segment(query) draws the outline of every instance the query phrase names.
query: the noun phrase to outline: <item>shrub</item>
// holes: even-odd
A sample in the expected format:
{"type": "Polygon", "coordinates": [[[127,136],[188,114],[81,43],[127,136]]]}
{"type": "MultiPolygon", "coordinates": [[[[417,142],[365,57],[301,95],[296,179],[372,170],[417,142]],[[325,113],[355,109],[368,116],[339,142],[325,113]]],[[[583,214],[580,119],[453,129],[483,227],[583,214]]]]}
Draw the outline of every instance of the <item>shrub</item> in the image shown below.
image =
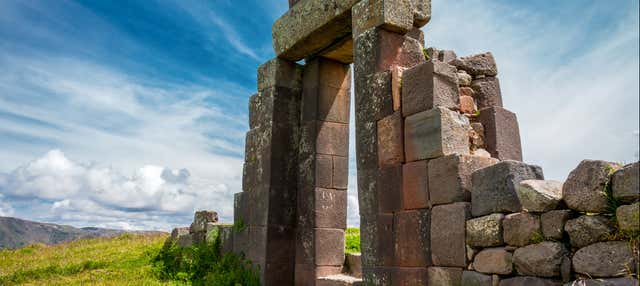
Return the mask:
{"type": "Polygon", "coordinates": [[[360,253],[361,251],[360,240],[360,230],[357,228],[347,228],[345,232],[345,252],[348,253],[360,253]]]}

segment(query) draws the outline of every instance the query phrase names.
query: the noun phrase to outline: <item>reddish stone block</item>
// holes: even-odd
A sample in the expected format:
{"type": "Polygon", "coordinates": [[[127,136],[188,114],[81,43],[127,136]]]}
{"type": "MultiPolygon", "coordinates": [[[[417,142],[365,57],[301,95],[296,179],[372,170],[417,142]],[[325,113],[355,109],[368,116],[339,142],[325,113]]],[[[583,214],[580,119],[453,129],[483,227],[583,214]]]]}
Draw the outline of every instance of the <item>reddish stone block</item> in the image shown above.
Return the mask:
{"type": "Polygon", "coordinates": [[[392,66],[412,67],[425,61],[422,49],[422,45],[415,39],[381,29],[377,28],[375,29],[370,29],[364,32],[355,39],[354,68],[356,74],[367,75],[390,70],[392,66]]]}
{"type": "MultiPolygon", "coordinates": [[[[416,39],[424,48],[425,42],[425,35],[423,31],[419,28],[417,27],[415,27],[409,31],[406,35],[407,36],[416,39]]],[[[418,0],[421,1],[425,1],[423,0],[418,0]]]]}
{"type": "Polygon", "coordinates": [[[428,283],[425,285],[461,285],[462,272],[462,268],[446,267],[430,267],[427,269],[428,277],[428,283]]]}
{"type": "Polygon", "coordinates": [[[405,163],[402,170],[403,176],[402,191],[403,205],[404,209],[415,209],[430,207],[428,189],[428,164],[426,160],[405,163]]]}
{"type": "Polygon", "coordinates": [[[436,206],[432,208],[431,228],[431,249],[433,265],[438,266],[463,267],[467,267],[467,260],[465,239],[466,225],[465,227],[466,219],[470,217],[470,203],[458,203],[436,206]]]}
{"type": "Polygon", "coordinates": [[[462,113],[469,114],[473,114],[476,110],[474,101],[473,97],[469,96],[460,96],[460,112],[462,113]]]}
{"type": "Polygon", "coordinates": [[[328,122],[318,122],[317,131],[318,131],[316,141],[316,150],[318,154],[336,155],[344,157],[348,157],[348,124],[328,122]]]}
{"type": "Polygon", "coordinates": [[[477,79],[472,82],[472,87],[475,92],[474,97],[477,102],[478,108],[481,109],[497,106],[498,108],[503,106],[502,99],[500,87],[498,78],[494,77],[486,77],[477,79]]]}
{"type": "Polygon", "coordinates": [[[455,153],[460,154],[469,154],[469,130],[471,129],[468,119],[459,113],[440,107],[433,109],[414,114],[405,119],[404,132],[405,158],[406,162],[409,162],[434,158],[455,153]]]}
{"type": "Polygon", "coordinates": [[[393,165],[399,165],[404,161],[403,138],[402,123],[403,119],[399,111],[389,116],[388,116],[377,122],[378,142],[378,164],[380,168],[393,165]]]}
{"type": "Polygon", "coordinates": [[[402,92],[401,94],[402,84],[402,78],[403,72],[407,69],[402,67],[397,66],[393,66],[391,72],[391,85],[392,93],[393,107],[393,111],[397,111],[401,110],[401,100],[402,92]]]}
{"type": "Polygon", "coordinates": [[[294,89],[298,89],[301,87],[302,67],[294,62],[289,61],[279,58],[275,58],[259,66],[257,75],[258,87],[258,91],[262,91],[268,88],[277,86],[280,87],[284,87],[294,89]]]}
{"type": "Polygon", "coordinates": [[[473,97],[475,95],[475,91],[471,88],[469,87],[463,86],[459,88],[460,92],[460,96],[466,96],[473,97]]]}
{"type": "Polygon", "coordinates": [[[494,157],[501,160],[509,160],[522,161],[522,154],[521,143],[518,124],[516,114],[500,107],[496,106],[480,110],[480,114],[477,120],[482,123],[485,131],[484,138],[487,151],[494,157]]]}
{"type": "Polygon", "coordinates": [[[460,155],[454,154],[434,159],[429,161],[428,166],[429,198],[432,205],[445,204],[471,200],[471,176],[474,171],[499,163],[497,159],[466,155],[460,155]]]}
{"type": "Polygon", "coordinates": [[[315,217],[315,223],[314,227],[321,228],[340,228],[342,229],[346,228],[347,200],[347,192],[344,190],[338,190],[317,188],[315,192],[315,205],[314,209],[315,217]]]}
{"type": "Polygon", "coordinates": [[[379,212],[384,213],[389,213],[398,211],[402,209],[402,183],[403,179],[402,172],[402,166],[398,165],[394,166],[386,167],[380,170],[380,174],[378,178],[378,193],[379,203],[378,201],[379,212]]]}
{"type": "Polygon", "coordinates": [[[319,154],[315,158],[316,162],[315,167],[315,174],[316,178],[315,185],[316,187],[325,188],[331,188],[333,185],[332,181],[333,167],[333,161],[332,156],[319,154]]]}
{"type": "Polygon", "coordinates": [[[335,61],[319,57],[307,62],[304,69],[302,111],[302,121],[318,120],[342,123],[348,124],[349,120],[350,90],[350,84],[351,78],[349,66],[335,61]]]}
{"type": "Polygon", "coordinates": [[[314,231],[315,261],[316,265],[325,266],[339,266],[344,264],[344,229],[315,228],[314,231]]]}
{"type": "Polygon", "coordinates": [[[273,263],[267,262],[263,271],[263,285],[293,285],[294,281],[295,265],[290,262],[285,262],[273,263]]]}
{"type": "Polygon", "coordinates": [[[403,74],[402,89],[402,114],[404,117],[439,106],[452,109],[456,109],[458,106],[459,99],[458,81],[455,67],[439,61],[431,60],[413,67],[407,70],[403,74]]]}
{"type": "Polygon", "coordinates": [[[339,156],[333,156],[333,177],[332,184],[334,189],[339,189],[346,190],[348,186],[348,158],[339,156]]]}
{"type": "Polygon", "coordinates": [[[428,285],[427,282],[428,277],[426,268],[402,267],[397,267],[393,269],[392,277],[393,285],[406,286],[424,285],[428,285]]]}
{"type": "Polygon", "coordinates": [[[394,225],[396,226],[395,249],[395,257],[396,265],[406,267],[425,267],[431,265],[430,230],[431,218],[429,209],[422,209],[420,210],[415,210],[399,212],[394,215],[394,225]]]}

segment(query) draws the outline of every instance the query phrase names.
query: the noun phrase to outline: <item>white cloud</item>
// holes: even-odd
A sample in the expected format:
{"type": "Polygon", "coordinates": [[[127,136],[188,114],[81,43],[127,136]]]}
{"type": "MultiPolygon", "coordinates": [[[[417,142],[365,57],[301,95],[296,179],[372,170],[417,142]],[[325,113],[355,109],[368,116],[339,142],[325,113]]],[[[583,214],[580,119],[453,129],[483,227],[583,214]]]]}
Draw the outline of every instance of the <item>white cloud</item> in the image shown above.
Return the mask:
{"type": "MultiPolygon", "coordinates": [[[[0,196],[0,216],[9,216],[13,215],[13,209],[10,204],[4,201],[4,197],[1,193],[0,196]]],[[[2,184],[2,180],[0,180],[0,184],[2,184]]]]}

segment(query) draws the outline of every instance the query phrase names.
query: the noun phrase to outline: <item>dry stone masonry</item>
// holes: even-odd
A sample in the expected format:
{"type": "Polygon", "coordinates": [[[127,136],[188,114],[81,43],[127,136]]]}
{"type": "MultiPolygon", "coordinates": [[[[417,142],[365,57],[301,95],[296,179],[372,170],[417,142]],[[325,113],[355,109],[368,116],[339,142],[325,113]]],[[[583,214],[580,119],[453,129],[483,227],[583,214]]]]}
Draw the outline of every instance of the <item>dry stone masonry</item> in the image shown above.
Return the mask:
{"type": "Polygon", "coordinates": [[[256,265],[264,285],[330,286],[335,285],[637,285],[639,216],[638,163],[622,166],[612,162],[585,160],[562,182],[545,180],[541,167],[524,163],[516,114],[504,108],[496,62],[491,52],[459,57],[452,51],[426,47],[421,29],[431,18],[430,0],[289,0],[290,9],[273,24],[273,42],[276,58],[258,67],[258,92],[249,98],[250,129],[247,133],[242,193],[235,194],[234,228],[216,227],[208,216],[199,212],[190,230],[175,229],[171,239],[181,245],[204,240],[212,229],[223,234],[223,250],[242,254],[256,265]],[[350,105],[355,105],[356,155],[362,255],[344,254],[347,200],[350,105]],[[356,102],[350,102],[352,83],[356,102]]]}

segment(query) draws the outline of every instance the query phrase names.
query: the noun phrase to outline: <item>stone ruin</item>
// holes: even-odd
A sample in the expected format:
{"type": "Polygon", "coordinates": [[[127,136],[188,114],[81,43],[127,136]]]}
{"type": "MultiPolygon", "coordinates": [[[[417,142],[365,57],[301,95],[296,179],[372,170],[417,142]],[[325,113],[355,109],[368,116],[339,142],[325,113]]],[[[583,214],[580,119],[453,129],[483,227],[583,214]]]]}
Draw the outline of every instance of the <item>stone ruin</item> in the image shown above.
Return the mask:
{"type": "Polygon", "coordinates": [[[541,167],[523,163],[517,116],[503,107],[496,64],[491,52],[459,58],[451,51],[424,48],[424,33],[419,29],[431,20],[431,0],[289,0],[290,9],[273,24],[273,44],[277,57],[258,67],[258,92],[250,97],[243,181],[243,192],[235,195],[235,229],[218,225],[204,213],[197,213],[191,229],[175,229],[171,239],[182,245],[205,241],[210,230],[222,234],[223,251],[240,253],[256,265],[264,285],[560,285],[637,285],[639,209],[638,163],[622,167],[615,163],[585,160],[571,173],[565,183],[544,180],[541,167]],[[362,255],[362,279],[345,275],[359,276],[357,256],[348,257],[352,271],[345,268],[344,233],[346,226],[351,63],[354,71],[356,148],[362,255]],[[623,234],[635,234],[634,244],[623,234]],[[622,204],[615,210],[612,204],[622,204]]]}

